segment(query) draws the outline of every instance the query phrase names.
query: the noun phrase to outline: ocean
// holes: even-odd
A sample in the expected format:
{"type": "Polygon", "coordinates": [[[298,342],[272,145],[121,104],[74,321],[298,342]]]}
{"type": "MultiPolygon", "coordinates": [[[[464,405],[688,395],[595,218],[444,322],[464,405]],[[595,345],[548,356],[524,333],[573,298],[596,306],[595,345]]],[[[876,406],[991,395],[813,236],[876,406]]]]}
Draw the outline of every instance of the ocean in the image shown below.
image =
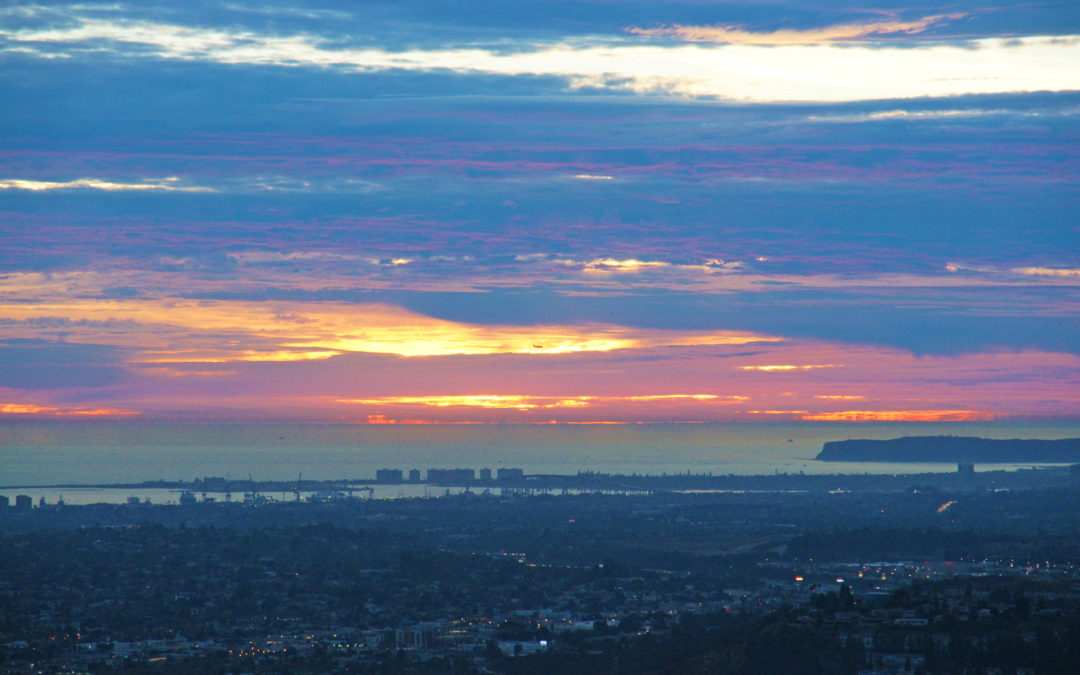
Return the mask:
{"type": "MultiPolygon", "coordinates": [[[[995,423],[860,423],[572,425],[368,425],[346,424],[162,424],[143,422],[81,422],[53,423],[5,422],[0,428],[0,486],[127,483],[154,480],[189,480],[205,476],[267,480],[295,480],[301,472],[305,479],[371,479],[377,469],[486,468],[520,467],[530,474],[571,474],[583,471],[632,474],[693,473],[697,474],[850,473],[892,474],[955,471],[955,464],[819,462],[813,459],[825,441],[855,438],[881,439],[919,435],[980,436],[990,438],[1063,438],[1080,436],[1077,424],[995,423]]],[[[1031,464],[994,465],[994,468],[1020,468],[1031,464]]]]}

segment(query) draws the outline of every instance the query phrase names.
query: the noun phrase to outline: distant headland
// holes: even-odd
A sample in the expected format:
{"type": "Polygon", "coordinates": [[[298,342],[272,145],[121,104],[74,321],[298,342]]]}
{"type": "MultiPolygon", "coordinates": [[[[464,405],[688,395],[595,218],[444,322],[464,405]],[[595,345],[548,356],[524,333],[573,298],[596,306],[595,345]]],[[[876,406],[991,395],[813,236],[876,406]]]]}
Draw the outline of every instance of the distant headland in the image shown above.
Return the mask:
{"type": "Polygon", "coordinates": [[[972,437],[946,436],[922,436],[918,437],[904,437],[888,440],[847,440],[826,442],[816,459],[824,461],[921,462],[1019,463],[1028,462],[1056,462],[1065,463],[1080,462],[1080,438],[1060,439],[1056,440],[1016,439],[1001,440],[972,437]]]}

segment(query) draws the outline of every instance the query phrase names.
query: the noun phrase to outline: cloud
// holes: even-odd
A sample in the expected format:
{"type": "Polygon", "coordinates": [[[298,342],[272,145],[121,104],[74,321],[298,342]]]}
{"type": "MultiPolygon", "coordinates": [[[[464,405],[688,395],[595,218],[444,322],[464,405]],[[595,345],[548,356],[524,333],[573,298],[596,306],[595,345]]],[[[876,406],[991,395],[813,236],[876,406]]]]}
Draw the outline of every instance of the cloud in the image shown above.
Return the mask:
{"type": "Polygon", "coordinates": [[[606,396],[585,395],[572,396],[494,395],[481,395],[405,396],[384,397],[361,399],[341,399],[340,403],[383,406],[415,405],[440,408],[449,407],[470,407],[524,410],[562,408],[582,408],[597,404],[636,402],[681,401],[706,401],[714,403],[735,403],[749,400],[747,396],[723,396],[712,394],[670,394],[648,395],[606,396]]]}
{"type": "Polygon", "coordinates": [[[849,411],[803,414],[801,419],[811,421],[894,422],[956,422],[989,421],[995,419],[996,415],[992,413],[973,410],[857,410],[849,411]]]}
{"type": "Polygon", "coordinates": [[[250,362],[283,362],[321,360],[340,355],[343,352],[331,350],[306,351],[288,350],[254,350],[248,349],[216,352],[208,350],[146,350],[141,357],[134,359],[133,363],[147,364],[162,363],[221,363],[245,361],[250,362]]]}
{"type": "Polygon", "coordinates": [[[111,409],[45,406],[34,404],[22,403],[0,402],[0,415],[8,414],[19,415],[71,416],[127,416],[140,415],[138,411],[111,409]]]}
{"type": "Polygon", "coordinates": [[[346,399],[339,401],[343,403],[366,405],[416,405],[432,407],[472,407],[525,410],[539,408],[580,407],[589,405],[586,399],[579,398],[544,397],[515,395],[449,395],[447,396],[414,396],[384,397],[368,399],[346,399]]]}
{"type": "MultiPolygon", "coordinates": [[[[52,339],[13,339],[0,341],[0,387],[24,390],[105,389],[123,381],[126,372],[119,365],[124,356],[120,351],[108,346],[70,343],[55,339],[55,334],[64,332],[62,327],[58,331],[57,326],[39,325],[43,334],[51,333],[52,339]]],[[[8,334],[14,334],[19,331],[19,326],[10,324],[1,329],[8,334]]]]}
{"type": "Polygon", "coordinates": [[[955,273],[966,271],[984,273],[992,273],[1000,271],[995,268],[990,266],[951,262],[947,262],[945,266],[946,271],[955,273]]]}
{"type": "Polygon", "coordinates": [[[176,368],[166,367],[145,367],[139,369],[139,374],[162,377],[177,378],[208,378],[233,377],[239,374],[236,370],[184,370],[176,368]]]}
{"type": "Polygon", "coordinates": [[[289,252],[252,250],[228,253],[227,256],[242,264],[272,264],[313,261],[318,262],[354,261],[360,259],[357,255],[353,255],[322,251],[293,251],[289,252]]]}
{"type": "Polygon", "coordinates": [[[601,273],[634,273],[647,271],[656,272],[663,271],[673,273],[664,277],[674,285],[682,286],[694,279],[705,281],[709,275],[719,272],[738,272],[745,264],[740,261],[727,261],[714,258],[710,258],[699,264],[682,264],[659,260],[642,260],[635,258],[600,257],[589,259],[577,259],[551,256],[544,254],[515,255],[515,261],[540,265],[546,264],[579,269],[583,272],[602,278],[601,273]]]}
{"type": "Polygon", "coordinates": [[[792,371],[821,369],[824,368],[835,368],[840,366],[836,364],[793,365],[788,365],[757,365],[739,366],[738,369],[749,371],[777,372],[792,371]]]}
{"type": "MultiPolygon", "coordinates": [[[[971,272],[988,275],[1004,276],[1009,274],[1032,277],[1044,277],[1063,285],[1074,285],[1080,281],[1080,268],[1055,268],[1043,266],[1021,266],[1005,269],[990,265],[950,262],[945,265],[946,270],[953,273],[964,272],[971,272]]],[[[1046,283],[1047,279],[1041,282],[1046,283]]]]}
{"type": "Polygon", "coordinates": [[[1058,268],[1036,267],[1019,267],[1010,269],[1010,271],[1019,274],[1031,276],[1043,276],[1067,278],[1080,278],[1080,268],[1058,268]]]}
{"type": "MultiPolygon", "coordinates": [[[[381,414],[368,415],[362,424],[381,425],[474,425],[499,424],[499,422],[472,420],[440,420],[418,419],[401,419],[391,418],[381,414]]],[[[607,425],[642,424],[647,422],[637,422],[598,420],[577,421],[555,420],[532,421],[532,420],[515,422],[515,424],[529,424],[552,425],[560,424],[571,425],[607,425]]]]}
{"type": "Polygon", "coordinates": [[[1025,116],[1040,117],[1046,115],[1044,111],[1034,112],[1027,112],[1012,110],[963,109],[919,110],[894,109],[873,112],[825,115],[811,115],[806,118],[809,122],[856,123],[892,121],[956,120],[968,118],[977,118],[1003,116],[1011,116],[1020,117],[1025,116]]]}
{"type": "Polygon", "coordinates": [[[965,17],[963,13],[928,16],[914,21],[900,21],[896,20],[842,24],[810,29],[784,29],[768,32],[754,32],[745,30],[738,26],[728,25],[709,26],[675,25],[649,29],[641,28],[627,28],[628,33],[652,37],[671,37],[688,42],[704,42],[722,44],[763,45],[806,45],[851,40],[873,36],[902,34],[909,35],[921,33],[936,25],[965,17]]]}
{"type": "Polygon", "coordinates": [[[393,419],[381,414],[374,414],[366,416],[365,424],[378,425],[393,425],[397,424],[408,425],[456,424],[482,424],[482,422],[446,422],[431,420],[409,419],[393,419]]]}
{"type": "MultiPolygon", "coordinates": [[[[947,357],[917,357],[905,352],[860,345],[791,340],[744,347],[705,346],[562,353],[536,357],[525,354],[497,353],[408,358],[388,353],[341,353],[333,358],[293,361],[246,361],[252,343],[271,353],[273,343],[297,337],[291,331],[312,327],[321,332],[328,323],[316,316],[311,324],[282,321],[285,333],[273,337],[262,324],[277,303],[264,303],[264,314],[240,313],[240,306],[203,307],[203,315],[211,317],[204,334],[181,330],[173,334],[142,328],[131,334],[115,330],[94,332],[94,325],[69,334],[66,340],[109,340],[129,343],[111,362],[125,368],[124,381],[90,390],[37,390],[32,400],[22,391],[0,392],[0,400],[58,407],[77,404],[89,408],[142,411],[145,416],[179,415],[194,418],[228,413],[238,419],[316,419],[326,421],[362,421],[367,414],[383,414],[388,419],[501,422],[575,421],[672,422],[801,419],[801,415],[832,415],[838,421],[872,419],[871,413],[885,412],[898,420],[923,418],[898,413],[931,411],[944,422],[941,411],[982,411],[1005,416],[1075,417],[1077,397],[1071,394],[1080,363],[1077,357],[1059,353],[998,351],[947,357]],[[779,373],[739,370],[732,366],[757,364],[832,363],[843,367],[779,373]],[[253,326],[247,335],[224,330],[217,314],[225,312],[253,326]],[[853,399],[846,392],[865,393],[864,399],[853,399]],[[227,367],[208,364],[233,359],[227,367]],[[153,358],[161,363],[132,363],[153,358]]],[[[380,320],[372,307],[340,318],[355,331],[380,320]]],[[[96,358],[93,351],[70,346],[71,354],[49,360],[96,358]]],[[[414,318],[402,330],[424,332],[433,327],[414,318]]],[[[190,307],[182,303],[170,309],[184,317],[190,307]]],[[[487,327],[498,334],[505,326],[487,327]]]]}
{"type": "Polygon", "coordinates": [[[15,190],[40,191],[86,189],[109,191],[153,191],[176,192],[216,192],[216,190],[206,187],[182,185],[178,177],[168,177],[156,182],[130,183],[121,183],[89,178],[84,178],[63,182],[45,181],[18,179],[0,179],[0,189],[15,190]]]}
{"type": "Polygon", "coordinates": [[[611,258],[606,258],[602,259],[594,259],[583,264],[584,271],[589,272],[635,272],[644,269],[669,267],[670,263],[659,261],[643,261],[635,259],[618,260],[611,258]]]}
{"type": "MultiPolygon", "coordinates": [[[[574,417],[657,419],[683,409],[697,418],[754,418],[740,410],[978,410],[1075,415],[1075,360],[1028,350],[1075,352],[1080,344],[1070,288],[1079,284],[1069,190],[1077,172],[1072,134],[1077,94],[1033,94],[827,106],[722,105],[608,94],[633,91],[755,100],[873,95],[1076,86],[1076,46],[1049,38],[934,41],[895,32],[897,40],[789,45],[681,44],[632,36],[559,38],[560,26],[542,28],[543,41],[465,43],[454,30],[434,27],[437,36],[385,36],[362,15],[352,26],[247,20],[219,11],[128,8],[107,22],[85,24],[86,10],[65,8],[31,22],[4,18],[0,48],[49,50],[67,59],[46,63],[25,52],[6,54],[14,95],[0,116],[20,140],[5,152],[5,205],[0,262],[8,270],[51,270],[46,274],[0,273],[0,333],[114,347],[113,353],[56,362],[0,364],[0,382],[48,397],[35,403],[121,409],[213,410],[216,404],[287,412],[303,404],[325,417],[386,413],[387,419],[574,417]],[[513,403],[554,408],[359,407],[336,400],[463,393],[527,396],[513,403]],[[753,400],[664,398],[666,391],[737,393],[753,400]],[[185,195],[181,209],[167,190],[208,185],[218,193],[185,195]],[[952,258],[986,270],[942,269],[952,258]],[[889,344],[913,351],[900,353],[864,346],[889,344]],[[601,89],[560,97],[571,86],[601,89]],[[952,361],[911,354],[962,354],[952,361]]],[[[619,12],[608,27],[706,22],[619,12]]],[[[748,20],[725,9],[724,22],[748,20]]],[[[32,400],[23,391],[0,400],[32,400]]],[[[1075,20],[1050,26],[1066,33],[1075,20]]]]}
{"type": "MultiPolygon", "coordinates": [[[[251,31],[211,29],[140,21],[110,21],[83,17],[63,26],[0,31],[8,44],[5,51],[31,46],[40,51],[50,46],[59,53],[73,52],[92,44],[95,50],[134,59],[165,59],[239,65],[329,69],[351,74],[387,71],[564,79],[570,89],[596,89],[691,97],[712,97],[741,101],[846,101],[989,93],[1080,90],[1080,74],[1075,67],[1080,49],[1079,41],[1043,36],[977,39],[956,45],[886,47],[821,43],[831,33],[818,33],[814,45],[806,33],[792,43],[775,44],[784,32],[774,33],[769,47],[760,44],[690,45],[641,45],[603,39],[534,44],[512,51],[479,47],[390,51],[373,47],[349,48],[311,34],[273,35],[251,31]]],[[[834,34],[874,31],[917,32],[922,23],[881,22],[874,30],[861,25],[834,34]]]]}
{"type": "Polygon", "coordinates": [[[606,324],[509,326],[473,324],[437,319],[385,304],[157,300],[139,299],[70,299],[62,302],[14,303],[0,304],[0,320],[7,320],[12,337],[41,337],[52,329],[35,325],[42,319],[61,320],[72,338],[89,343],[124,344],[142,351],[136,361],[144,363],[224,362],[237,361],[291,361],[329,358],[343,352],[364,352],[412,357],[458,355],[509,354],[547,355],[677,346],[741,344],[779,342],[782,338],[741,331],[685,331],[637,328],[606,324]],[[125,324],[116,322],[131,322],[131,330],[116,329],[125,324]]]}

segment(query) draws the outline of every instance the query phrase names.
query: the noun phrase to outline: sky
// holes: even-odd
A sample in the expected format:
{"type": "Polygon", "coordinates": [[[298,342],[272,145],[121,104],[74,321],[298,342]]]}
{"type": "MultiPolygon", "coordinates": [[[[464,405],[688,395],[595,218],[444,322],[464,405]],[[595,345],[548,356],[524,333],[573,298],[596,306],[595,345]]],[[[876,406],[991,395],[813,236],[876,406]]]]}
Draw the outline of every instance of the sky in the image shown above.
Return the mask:
{"type": "Polygon", "coordinates": [[[1080,4],[1069,0],[997,4],[825,1],[578,1],[146,2],[6,2],[0,16],[0,421],[80,419],[216,422],[487,423],[1080,421],[1080,199],[1080,4]]]}

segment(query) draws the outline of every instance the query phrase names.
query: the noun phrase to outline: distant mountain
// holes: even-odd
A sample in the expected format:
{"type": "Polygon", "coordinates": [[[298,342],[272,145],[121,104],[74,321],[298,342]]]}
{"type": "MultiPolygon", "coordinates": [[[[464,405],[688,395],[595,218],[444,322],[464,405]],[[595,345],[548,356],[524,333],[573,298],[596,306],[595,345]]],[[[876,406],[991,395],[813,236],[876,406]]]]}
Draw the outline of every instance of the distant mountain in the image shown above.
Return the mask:
{"type": "Polygon", "coordinates": [[[972,437],[944,436],[923,436],[919,437],[904,437],[888,440],[850,440],[826,442],[816,459],[826,461],[921,462],[1021,463],[1026,462],[1080,462],[1080,438],[1052,440],[1018,439],[1001,440],[972,437]]]}

